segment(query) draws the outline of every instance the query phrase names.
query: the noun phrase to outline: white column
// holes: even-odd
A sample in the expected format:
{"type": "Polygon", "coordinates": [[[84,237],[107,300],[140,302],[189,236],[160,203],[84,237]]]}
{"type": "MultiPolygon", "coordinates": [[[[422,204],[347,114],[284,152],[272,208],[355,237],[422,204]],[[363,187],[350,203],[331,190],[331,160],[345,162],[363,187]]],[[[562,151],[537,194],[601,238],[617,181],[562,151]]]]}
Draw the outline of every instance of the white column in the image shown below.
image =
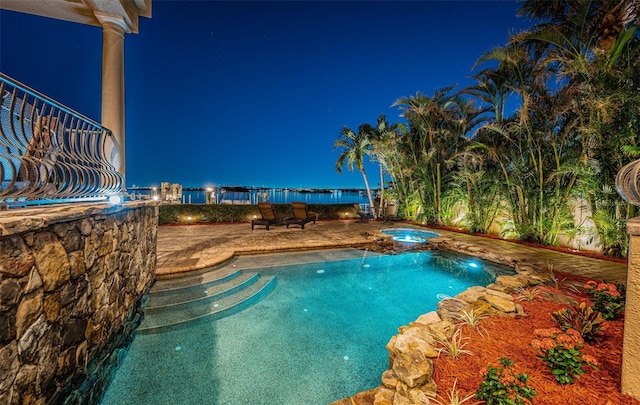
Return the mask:
{"type": "Polygon", "coordinates": [[[640,364],[640,218],[632,218],[627,223],[627,232],[630,236],[628,255],[627,293],[626,298],[624,324],[624,333],[622,367],[621,386],[622,393],[633,397],[640,400],[640,373],[638,370],[638,364],[640,364]]]}
{"type": "Polygon", "coordinates": [[[96,12],[95,13],[103,28],[102,90],[102,125],[112,131],[116,147],[111,151],[107,151],[107,156],[111,156],[111,162],[120,173],[125,177],[125,135],[124,60],[124,33],[128,31],[128,27],[122,16],[117,16],[96,12]]]}

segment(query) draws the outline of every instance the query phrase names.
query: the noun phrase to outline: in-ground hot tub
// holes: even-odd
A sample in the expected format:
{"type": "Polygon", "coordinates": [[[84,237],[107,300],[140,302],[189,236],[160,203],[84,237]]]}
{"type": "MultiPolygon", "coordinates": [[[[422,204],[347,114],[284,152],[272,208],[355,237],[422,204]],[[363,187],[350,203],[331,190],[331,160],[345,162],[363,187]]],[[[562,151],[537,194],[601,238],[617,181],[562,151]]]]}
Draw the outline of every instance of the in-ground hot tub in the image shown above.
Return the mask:
{"type": "Polygon", "coordinates": [[[428,239],[435,238],[441,236],[436,232],[430,231],[411,228],[387,228],[379,231],[388,235],[392,236],[392,240],[399,242],[406,243],[426,243],[428,239]]]}

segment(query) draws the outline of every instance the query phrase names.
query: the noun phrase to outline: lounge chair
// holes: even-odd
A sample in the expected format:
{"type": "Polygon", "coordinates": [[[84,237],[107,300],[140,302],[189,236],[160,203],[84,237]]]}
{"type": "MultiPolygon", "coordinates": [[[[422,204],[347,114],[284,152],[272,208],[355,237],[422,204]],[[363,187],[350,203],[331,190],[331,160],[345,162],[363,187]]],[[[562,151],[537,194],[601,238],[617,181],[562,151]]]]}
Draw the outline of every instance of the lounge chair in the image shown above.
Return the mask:
{"type": "Polygon", "coordinates": [[[390,204],[386,207],[385,214],[385,223],[393,223],[394,220],[397,219],[398,205],[394,204],[390,204]]]}
{"type": "Polygon", "coordinates": [[[305,224],[312,221],[315,225],[318,215],[313,212],[309,212],[307,203],[303,202],[291,202],[292,214],[292,218],[287,219],[287,229],[291,225],[300,225],[303,230],[305,225],[305,224]]]}
{"type": "Polygon", "coordinates": [[[251,221],[251,229],[253,230],[255,225],[266,225],[266,230],[270,230],[270,225],[274,225],[285,224],[285,222],[289,217],[284,214],[277,213],[273,204],[265,202],[258,202],[258,208],[262,218],[256,218],[251,221]]]}
{"type": "Polygon", "coordinates": [[[353,204],[355,213],[358,217],[358,222],[364,222],[374,217],[372,215],[362,211],[360,204],[356,203],[353,204]]]}

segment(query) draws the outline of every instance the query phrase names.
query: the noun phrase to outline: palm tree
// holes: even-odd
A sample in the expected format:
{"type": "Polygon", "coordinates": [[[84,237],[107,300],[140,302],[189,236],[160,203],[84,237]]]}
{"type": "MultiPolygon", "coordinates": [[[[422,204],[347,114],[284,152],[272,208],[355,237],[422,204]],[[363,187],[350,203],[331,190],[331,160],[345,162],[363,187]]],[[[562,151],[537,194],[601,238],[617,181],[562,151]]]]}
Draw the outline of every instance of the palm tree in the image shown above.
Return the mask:
{"type": "Polygon", "coordinates": [[[359,126],[357,133],[345,126],[342,130],[339,138],[334,143],[334,149],[343,148],[336,162],[336,169],[338,173],[342,173],[342,168],[346,162],[348,170],[353,172],[356,167],[362,174],[365,185],[370,206],[374,207],[371,190],[366,173],[364,165],[364,157],[371,155],[371,141],[370,137],[371,129],[368,124],[363,124],[359,126]]]}
{"type": "Polygon", "coordinates": [[[371,127],[371,131],[370,133],[372,144],[372,150],[375,160],[378,161],[380,178],[380,203],[384,205],[384,199],[385,183],[384,181],[385,173],[388,169],[388,164],[385,159],[384,150],[385,142],[393,138],[400,125],[396,123],[391,125],[387,121],[386,116],[383,114],[378,117],[377,122],[375,127],[371,127]]]}

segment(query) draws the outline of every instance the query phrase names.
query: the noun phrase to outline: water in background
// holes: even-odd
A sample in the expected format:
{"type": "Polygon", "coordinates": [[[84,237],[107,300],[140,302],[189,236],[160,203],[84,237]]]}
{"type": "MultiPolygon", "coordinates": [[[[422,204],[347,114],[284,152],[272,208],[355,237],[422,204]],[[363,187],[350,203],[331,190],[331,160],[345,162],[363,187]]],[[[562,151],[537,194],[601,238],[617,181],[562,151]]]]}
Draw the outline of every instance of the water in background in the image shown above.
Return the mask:
{"type": "MultiPolygon", "coordinates": [[[[354,203],[367,204],[368,200],[366,192],[361,192],[341,190],[334,190],[330,192],[305,192],[282,189],[264,189],[260,190],[250,190],[250,194],[251,204],[255,204],[259,201],[264,201],[264,193],[268,195],[267,201],[276,204],[287,204],[294,201],[301,201],[310,204],[350,204],[354,203]]],[[[206,201],[206,191],[202,190],[183,190],[182,202],[188,204],[204,204],[206,201]]],[[[151,196],[151,190],[132,190],[133,193],[144,197],[151,196]]]]}

